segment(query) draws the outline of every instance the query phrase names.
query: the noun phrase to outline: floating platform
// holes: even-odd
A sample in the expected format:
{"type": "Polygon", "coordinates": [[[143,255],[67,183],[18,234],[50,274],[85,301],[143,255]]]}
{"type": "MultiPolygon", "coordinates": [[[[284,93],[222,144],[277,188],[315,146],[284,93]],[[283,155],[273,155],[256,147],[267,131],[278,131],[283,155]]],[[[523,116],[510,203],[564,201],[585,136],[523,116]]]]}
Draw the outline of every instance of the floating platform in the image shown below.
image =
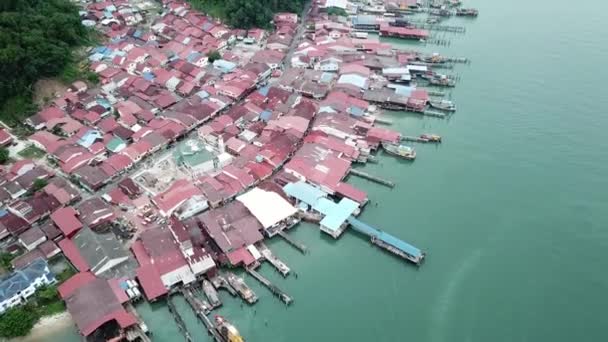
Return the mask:
{"type": "Polygon", "coordinates": [[[283,302],[287,305],[289,305],[294,301],[290,296],[275,285],[270,282],[270,281],[254,270],[246,267],[246,271],[254,278],[259,281],[262,285],[266,286],[269,290],[283,302]]]}
{"type": "Polygon", "coordinates": [[[350,169],[350,173],[356,176],[369,180],[388,187],[393,188],[395,185],[395,183],[391,181],[375,176],[372,175],[362,171],[354,169],[350,169]]]}
{"type": "Polygon", "coordinates": [[[372,243],[388,251],[417,265],[421,264],[425,258],[426,254],[419,249],[387,233],[370,226],[352,216],[348,220],[348,221],[353,229],[370,237],[372,243]]]}

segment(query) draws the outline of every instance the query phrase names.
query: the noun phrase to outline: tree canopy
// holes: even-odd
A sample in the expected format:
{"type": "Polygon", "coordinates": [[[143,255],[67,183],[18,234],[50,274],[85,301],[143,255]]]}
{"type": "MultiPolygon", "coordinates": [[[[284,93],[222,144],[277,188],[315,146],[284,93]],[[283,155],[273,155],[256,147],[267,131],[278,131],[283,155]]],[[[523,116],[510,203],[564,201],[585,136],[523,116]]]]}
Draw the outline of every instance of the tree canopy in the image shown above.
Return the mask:
{"type": "Polygon", "coordinates": [[[254,27],[267,28],[271,27],[271,21],[275,12],[291,12],[298,13],[301,11],[306,0],[189,0],[195,8],[223,20],[229,25],[233,27],[246,29],[254,27]]]}
{"type": "Polygon", "coordinates": [[[31,103],[30,99],[33,84],[39,79],[59,75],[72,60],[72,49],[83,44],[87,41],[88,31],[81,23],[78,12],[78,8],[69,0],[1,0],[0,5],[0,76],[0,116],[4,117],[23,108],[30,114],[31,110],[27,105],[31,103]]]}
{"type": "Polygon", "coordinates": [[[0,164],[4,164],[8,162],[9,160],[9,150],[3,147],[1,148],[0,149],[0,164]]]}
{"type": "Polygon", "coordinates": [[[26,307],[21,306],[7,310],[5,313],[0,316],[0,336],[10,338],[24,336],[28,334],[38,319],[37,313],[33,310],[31,310],[26,307]]]}
{"type": "Polygon", "coordinates": [[[209,63],[213,63],[213,62],[222,58],[221,54],[216,50],[212,50],[214,51],[210,51],[207,55],[209,63]]]}

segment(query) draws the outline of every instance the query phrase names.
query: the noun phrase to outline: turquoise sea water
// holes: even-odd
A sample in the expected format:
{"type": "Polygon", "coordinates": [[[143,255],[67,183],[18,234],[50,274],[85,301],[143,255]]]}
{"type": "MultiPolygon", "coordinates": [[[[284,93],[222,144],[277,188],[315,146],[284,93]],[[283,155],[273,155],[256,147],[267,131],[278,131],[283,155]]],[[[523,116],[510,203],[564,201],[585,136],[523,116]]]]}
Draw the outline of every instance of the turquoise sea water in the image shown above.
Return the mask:
{"type": "MultiPolygon", "coordinates": [[[[605,139],[608,126],[608,96],[604,95],[608,78],[608,30],[605,23],[606,1],[588,0],[578,5],[563,1],[473,1],[465,3],[480,10],[480,16],[475,20],[454,19],[449,22],[467,25],[466,35],[444,35],[452,41],[449,47],[424,47],[446,55],[469,57],[473,63],[453,69],[462,78],[451,95],[459,111],[447,121],[402,113],[386,113],[395,123],[391,127],[405,134],[437,133],[445,137],[442,146],[417,145],[418,159],[412,164],[381,154],[379,163],[365,166],[365,170],[395,181],[398,185],[392,190],[354,178],[349,181],[367,190],[374,204],[367,206],[360,219],[405,239],[428,252],[427,261],[419,270],[371,246],[367,240],[347,231],[337,242],[322,235],[316,226],[302,224],[289,234],[309,246],[311,254],[303,256],[280,240],[269,245],[300,277],[283,279],[265,264],[260,271],[295,298],[295,304],[287,308],[249,277],[245,277],[261,298],[254,307],[242,307],[239,301],[221,293],[225,304],[220,313],[231,319],[249,342],[368,341],[607,341],[608,334],[605,310],[608,305],[608,257],[608,144],[605,139]]],[[[182,339],[165,306],[144,304],[137,307],[158,341],[176,341],[182,339]]],[[[175,300],[197,341],[210,341],[181,298],[175,300]]],[[[74,332],[68,331],[47,340],[76,340],[74,332]]],[[[399,40],[386,40],[400,47],[410,46],[399,40]]]]}

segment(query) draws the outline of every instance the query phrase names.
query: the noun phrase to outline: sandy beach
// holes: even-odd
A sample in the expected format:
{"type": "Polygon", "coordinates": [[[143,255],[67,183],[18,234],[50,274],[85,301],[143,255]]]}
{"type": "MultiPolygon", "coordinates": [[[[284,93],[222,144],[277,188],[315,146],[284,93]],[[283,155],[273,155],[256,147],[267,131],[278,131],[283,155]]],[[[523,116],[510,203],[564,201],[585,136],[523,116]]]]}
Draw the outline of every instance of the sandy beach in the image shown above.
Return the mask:
{"type": "Polygon", "coordinates": [[[48,341],[50,336],[51,336],[58,332],[66,330],[67,327],[73,324],[70,314],[66,312],[41,318],[28,335],[24,337],[16,338],[5,341],[16,342],[33,342],[48,341]]]}

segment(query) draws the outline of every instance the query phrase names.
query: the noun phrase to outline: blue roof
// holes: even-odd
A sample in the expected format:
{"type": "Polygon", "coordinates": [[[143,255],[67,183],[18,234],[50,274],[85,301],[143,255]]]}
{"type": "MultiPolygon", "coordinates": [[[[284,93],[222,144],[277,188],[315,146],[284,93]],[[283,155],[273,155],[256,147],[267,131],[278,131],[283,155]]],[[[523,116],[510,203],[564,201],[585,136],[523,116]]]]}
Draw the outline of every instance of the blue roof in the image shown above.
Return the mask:
{"type": "Polygon", "coordinates": [[[50,272],[47,273],[47,263],[43,258],[38,258],[29,265],[15,271],[8,277],[0,282],[0,302],[13,297],[30,286],[36,279],[45,276],[48,282],[52,282],[54,279],[54,274],[50,272]]]}
{"type": "Polygon", "coordinates": [[[270,89],[270,85],[267,85],[263,87],[258,90],[258,92],[264,96],[267,96],[270,89]]]}
{"type": "Polygon", "coordinates": [[[88,131],[76,142],[80,145],[86,148],[88,148],[98,139],[102,139],[103,135],[98,131],[92,129],[88,131]]]}
{"type": "Polygon", "coordinates": [[[303,181],[298,181],[300,182],[286,184],[283,188],[284,192],[289,196],[295,198],[300,201],[304,202],[309,205],[315,205],[320,198],[324,198],[327,194],[321,190],[303,181]]]}
{"type": "Polygon", "coordinates": [[[235,69],[237,65],[234,63],[221,59],[213,62],[213,66],[218,69],[225,73],[230,72],[235,69]]]}
{"type": "Polygon", "coordinates": [[[411,245],[404,241],[393,236],[385,232],[381,231],[377,236],[377,238],[383,241],[388,244],[393,246],[415,257],[421,257],[422,253],[419,249],[411,245]]]}
{"type": "Polygon", "coordinates": [[[415,90],[415,87],[398,85],[396,84],[390,84],[386,86],[389,88],[395,89],[395,93],[399,95],[408,96],[410,96],[412,91],[415,90]]]}
{"type": "Polygon", "coordinates": [[[2,217],[8,214],[8,211],[5,209],[0,209],[0,217],[2,217]]]}
{"type": "Polygon", "coordinates": [[[266,122],[269,121],[272,115],[272,112],[267,110],[265,110],[260,113],[260,118],[261,120],[266,122]]]}
{"type": "Polygon", "coordinates": [[[344,74],[339,78],[338,83],[341,84],[350,84],[355,86],[359,88],[366,89],[367,87],[367,78],[356,74],[344,74]]]}
{"type": "Polygon", "coordinates": [[[198,52],[193,52],[189,54],[186,59],[187,59],[188,62],[193,63],[197,60],[202,56],[202,54],[198,52]]]}
{"type": "Polygon", "coordinates": [[[320,80],[320,82],[325,83],[329,83],[333,80],[334,76],[334,74],[329,72],[325,72],[321,75],[320,80]]]}
{"type": "Polygon", "coordinates": [[[133,37],[140,38],[143,34],[144,33],[140,30],[136,30],[133,34],[133,37]]]}
{"type": "Polygon", "coordinates": [[[149,72],[144,72],[143,74],[143,78],[148,81],[152,81],[155,77],[153,73],[149,72]]]}
{"type": "Polygon", "coordinates": [[[106,7],[105,10],[112,12],[116,11],[118,9],[114,6],[116,5],[110,5],[106,7]]]}
{"type": "Polygon", "coordinates": [[[96,53],[92,54],[88,57],[90,61],[96,62],[97,61],[101,61],[104,57],[104,55],[100,53],[96,53]]]}
{"type": "Polygon", "coordinates": [[[364,110],[358,107],[354,106],[351,106],[349,110],[350,114],[354,116],[363,116],[365,112],[364,111],[364,110]]]}
{"type": "MultiPolygon", "coordinates": [[[[339,229],[354,212],[358,209],[359,205],[355,202],[347,198],[343,198],[338,204],[324,198],[327,202],[323,204],[324,209],[327,213],[325,217],[321,220],[320,224],[326,228],[334,231],[339,229]],[[334,205],[329,205],[328,201],[334,205]]],[[[319,202],[323,202],[320,199],[319,202]]]]}
{"type": "Polygon", "coordinates": [[[208,98],[210,95],[210,94],[203,90],[200,91],[195,94],[200,97],[202,99],[208,98]]]}
{"type": "Polygon", "coordinates": [[[374,236],[384,242],[415,257],[421,257],[422,253],[419,249],[397,238],[388,233],[382,231],[370,226],[363,222],[351,216],[348,220],[354,229],[365,234],[369,236],[374,236]]]}
{"type": "Polygon", "coordinates": [[[110,109],[112,106],[110,102],[105,98],[97,98],[97,103],[106,109],[110,109]]]}

